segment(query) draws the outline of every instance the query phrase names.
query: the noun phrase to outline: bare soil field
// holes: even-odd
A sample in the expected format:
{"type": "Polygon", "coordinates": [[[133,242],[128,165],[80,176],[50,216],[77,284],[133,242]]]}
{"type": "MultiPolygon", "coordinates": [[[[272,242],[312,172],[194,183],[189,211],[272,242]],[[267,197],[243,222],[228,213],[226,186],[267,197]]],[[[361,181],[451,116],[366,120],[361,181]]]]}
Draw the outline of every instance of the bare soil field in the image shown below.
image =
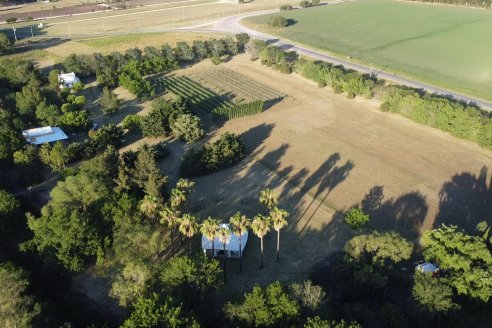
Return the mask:
{"type": "MultiPolygon", "coordinates": [[[[353,233],[343,222],[343,212],[355,205],[361,205],[371,216],[371,226],[380,229],[395,229],[411,239],[418,240],[421,232],[441,223],[454,223],[470,229],[478,222],[485,219],[492,208],[489,169],[492,161],[492,153],[470,142],[459,140],[437,130],[414,123],[399,116],[378,111],[378,102],[358,99],[350,100],[327,89],[319,89],[315,84],[296,75],[285,75],[250,61],[247,56],[240,56],[223,65],[227,68],[244,75],[286,95],[285,99],[262,114],[229,121],[208,137],[213,138],[227,131],[241,134],[250,152],[249,156],[235,167],[196,180],[196,192],[191,196],[190,205],[201,218],[210,215],[226,220],[238,209],[251,216],[262,210],[257,201],[259,191],[266,187],[275,188],[281,196],[280,205],[290,212],[289,225],[281,234],[281,264],[274,263],[275,233],[271,232],[266,239],[266,267],[259,275],[259,240],[251,233],[245,255],[245,274],[231,276],[234,285],[242,290],[256,283],[267,283],[273,276],[284,281],[305,275],[312,265],[324,259],[332,252],[340,249],[353,233]]],[[[191,75],[211,68],[212,64],[207,61],[175,73],[191,75]]],[[[162,163],[163,170],[175,168],[179,155],[173,154],[162,163]]],[[[237,272],[237,264],[230,262],[230,272],[237,272]]]]}

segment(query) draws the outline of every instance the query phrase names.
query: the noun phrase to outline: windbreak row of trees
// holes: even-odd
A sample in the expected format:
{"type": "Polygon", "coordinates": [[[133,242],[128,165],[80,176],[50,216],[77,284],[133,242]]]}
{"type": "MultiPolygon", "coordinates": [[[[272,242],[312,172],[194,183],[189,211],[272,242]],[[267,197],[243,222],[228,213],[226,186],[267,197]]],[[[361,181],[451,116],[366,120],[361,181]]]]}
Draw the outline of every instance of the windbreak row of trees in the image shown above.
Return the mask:
{"type": "Polygon", "coordinates": [[[230,106],[226,106],[215,108],[212,112],[212,116],[214,120],[227,120],[260,113],[264,110],[264,101],[262,100],[253,101],[244,103],[234,104],[231,108],[230,106]]]}
{"type": "Polygon", "coordinates": [[[418,123],[430,126],[449,133],[456,137],[473,141],[485,148],[492,149],[492,117],[489,113],[475,106],[442,96],[429,94],[421,90],[412,89],[408,87],[391,85],[385,86],[383,81],[367,74],[363,74],[324,62],[317,62],[304,59],[296,60],[292,54],[288,54],[276,46],[269,46],[266,42],[259,40],[253,40],[246,46],[252,60],[260,59],[263,64],[273,67],[287,74],[292,70],[317,83],[320,88],[328,86],[332,88],[335,93],[345,93],[349,99],[359,96],[369,99],[375,97],[383,101],[379,110],[398,113],[418,123]],[[289,67],[286,71],[281,67],[289,67]]]}

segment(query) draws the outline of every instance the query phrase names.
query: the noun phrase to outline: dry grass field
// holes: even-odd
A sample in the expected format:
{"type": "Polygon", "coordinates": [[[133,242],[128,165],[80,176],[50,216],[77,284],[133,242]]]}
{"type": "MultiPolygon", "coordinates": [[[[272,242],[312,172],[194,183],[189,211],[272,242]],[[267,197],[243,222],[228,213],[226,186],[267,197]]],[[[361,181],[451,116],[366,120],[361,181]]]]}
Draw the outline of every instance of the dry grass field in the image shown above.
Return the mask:
{"type": "MultiPolygon", "coordinates": [[[[266,269],[259,271],[259,239],[251,234],[245,256],[245,274],[231,276],[232,283],[241,290],[255,283],[264,283],[272,279],[290,280],[305,274],[313,264],[323,259],[332,252],[340,249],[352,233],[343,222],[341,213],[352,206],[361,204],[371,215],[373,228],[394,229],[417,241],[421,231],[443,222],[459,224],[470,229],[491,210],[488,169],[492,161],[492,153],[469,142],[459,140],[437,130],[416,124],[399,116],[378,111],[377,102],[362,100],[349,100],[326,89],[320,89],[312,83],[296,75],[285,75],[252,62],[245,56],[240,56],[223,65],[228,69],[247,76],[286,95],[285,99],[264,113],[230,121],[208,137],[213,138],[228,130],[241,134],[250,152],[249,157],[233,168],[214,174],[196,179],[196,191],[191,198],[191,207],[201,218],[210,215],[226,219],[238,209],[251,216],[262,210],[257,203],[258,192],[265,187],[275,188],[281,196],[281,205],[291,213],[288,226],[281,234],[282,259],[280,264],[274,263],[275,233],[270,233],[266,240],[266,269]]],[[[176,172],[181,149],[162,162],[162,168],[166,174],[176,172]]],[[[210,69],[213,65],[207,61],[176,73],[191,75],[210,69]]],[[[237,264],[230,263],[231,273],[237,271],[237,264]]]]}

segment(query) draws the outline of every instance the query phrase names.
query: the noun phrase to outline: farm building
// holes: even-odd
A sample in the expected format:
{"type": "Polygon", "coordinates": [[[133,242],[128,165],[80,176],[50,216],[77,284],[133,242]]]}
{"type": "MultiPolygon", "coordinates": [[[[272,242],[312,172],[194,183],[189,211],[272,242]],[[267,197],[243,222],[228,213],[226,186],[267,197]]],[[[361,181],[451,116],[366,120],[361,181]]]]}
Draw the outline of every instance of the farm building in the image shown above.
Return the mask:
{"type": "Polygon", "coordinates": [[[57,127],[46,126],[44,127],[36,128],[22,131],[22,133],[27,142],[34,145],[39,145],[41,144],[54,142],[67,139],[68,137],[61,128],[57,127]]]}
{"type": "MultiPolygon", "coordinates": [[[[225,246],[225,254],[224,251],[224,246],[222,242],[217,238],[214,239],[213,242],[206,237],[202,235],[202,249],[206,255],[219,257],[238,258],[240,257],[239,246],[240,242],[239,237],[231,232],[229,236],[228,241],[225,246]],[[214,250],[214,254],[212,254],[212,247],[214,250]]],[[[245,232],[241,237],[241,252],[243,252],[247,242],[248,238],[248,232],[245,232]]],[[[222,224],[219,226],[230,230],[228,224],[222,224]]]]}
{"type": "Polygon", "coordinates": [[[72,73],[59,74],[58,76],[58,80],[60,84],[60,88],[62,89],[65,88],[72,88],[74,83],[80,82],[80,79],[77,77],[76,76],[74,72],[70,72],[72,73]]]}

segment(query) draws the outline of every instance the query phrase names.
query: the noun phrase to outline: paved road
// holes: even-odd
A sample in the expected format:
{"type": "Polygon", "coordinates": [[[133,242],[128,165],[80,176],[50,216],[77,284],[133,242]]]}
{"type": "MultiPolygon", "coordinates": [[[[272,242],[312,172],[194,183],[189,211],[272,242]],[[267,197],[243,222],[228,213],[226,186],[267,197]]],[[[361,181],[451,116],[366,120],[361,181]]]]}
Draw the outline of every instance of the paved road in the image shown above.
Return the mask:
{"type": "MultiPolygon", "coordinates": [[[[240,24],[240,20],[247,17],[278,12],[277,10],[264,11],[233,16],[210,24],[200,25],[179,29],[200,32],[217,32],[240,33],[246,33],[258,39],[264,40],[281,48],[287,51],[294,51],[306,56],[338,65],[342,65],[347,68],[353,69],[363,73],[372,73],[379,78],[418,89],[422,89],[429,92],[451,97],[468,103],[475,104],[487,110],[492,111],[492,102],[480,99],[443,89],[427,84],[396,75],[391,72],[380,71],[366,66],[357,64],[341,59],[313,50],[307,49],[303,47],[264,33],[253,30],[240,24]]],[[[345,1],[339,1],[335,2],[331,2],[326,5],[332,5],[341,3],[345,1]]]]}

